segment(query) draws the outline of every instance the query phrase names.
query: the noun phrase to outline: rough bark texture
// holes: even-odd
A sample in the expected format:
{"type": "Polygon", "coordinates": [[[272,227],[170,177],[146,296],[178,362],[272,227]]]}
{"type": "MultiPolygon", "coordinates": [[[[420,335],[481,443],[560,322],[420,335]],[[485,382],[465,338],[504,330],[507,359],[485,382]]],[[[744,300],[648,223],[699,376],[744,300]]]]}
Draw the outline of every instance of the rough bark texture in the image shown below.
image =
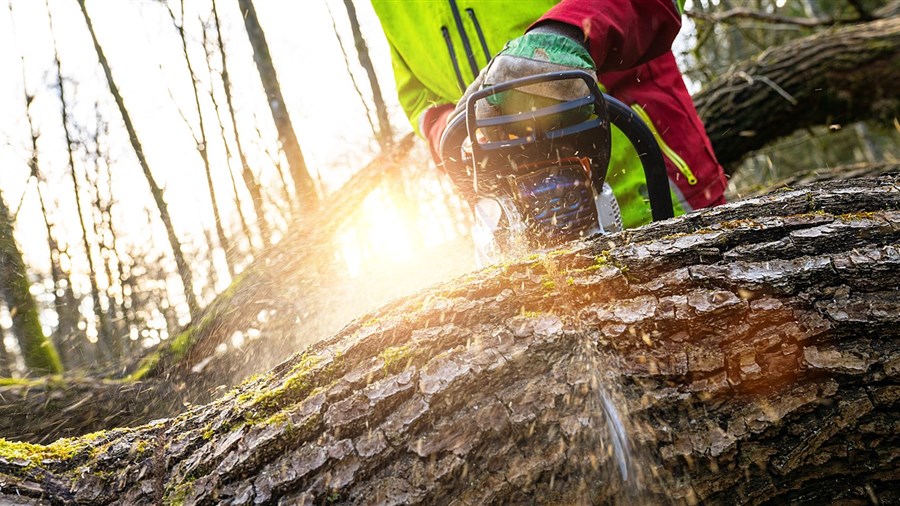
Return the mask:
{"type": "Polygon", "coordinates": [[[891,120],[900,113],[900,88],[896,84],[900,79],[900,16],[816,34],[764,52],[753,60],[737,66],[694,96],[694,102],[705,125],[720,163],[731,173],[746,154],[800,128],[845,124],[864,119],[881,118],[891,120]]]}
{"type": "Polygon", "coordinates": [[[0,448],[0,501],[159,504],[483,503],[672,502],[678,503],[897,502],[900,461],[897,457],[900,388],[900,249],[900,176],[888,176],[785,191],[708,210],[483,271],[392,304],[353,323],[337,335],[214,402],[173,419],[44,446],[4,443],[0,448]]]}

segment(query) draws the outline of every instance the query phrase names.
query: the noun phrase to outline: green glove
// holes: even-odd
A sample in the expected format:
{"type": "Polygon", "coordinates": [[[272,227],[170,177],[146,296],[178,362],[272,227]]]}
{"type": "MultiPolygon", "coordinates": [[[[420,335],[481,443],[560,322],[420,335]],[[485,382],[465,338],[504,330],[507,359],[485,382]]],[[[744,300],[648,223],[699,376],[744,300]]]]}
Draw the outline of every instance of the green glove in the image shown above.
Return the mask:
{"type": "MultiPolygon", "coordinates": [[[[583,45],[566,36],[552,33],[530,32],[520,37],[509,41],[503,50],[494,57],[486,69],[483,87],[488,87],[519,78],[544,73],[578,69],[593,72],[595,68],[590,54],[583,45]]],[[[542,83],[520,88],[520,90],[536,96],[563,101],[584,97],[588,92],[583,82],[574,80],[565,80],[542,83]]],[[[493,106],[502,106],[505,98],[501,94],[489,97],[488,102],[493,106]]]]}
{"type": "MultiPolygon", "coordinates": [[[[570,70],[584,70],[594,74],[595,70],[594,63],[586,47],[572,36],[572,30],[579,34],[581,31],[567,25],[561,31],[557,28],[561,23],[540,26],[522,36],[512,40],[494,57],[482,73],[479,88],[483,89],[515,79],[533,75],[570,70]]],[[[476,115],[480,118],[499,116],[543,108],[561,102],[584,97],[590,92],[584,82],[576,79],[539,83],[492,95],[476,103],[476,115]]],[[[546,120],[554,123],[541,125],[545,130],[583,120],[592,112],[592,107],[580,111],[575,111],[564,116],[546,120]]],[[[528,132],[508,132],[504,134],[524,135],[528,132]]],[[[488,136],[492,138],[497,136],[497,132],[490,132],[488,136]]],[[[466,95],[472,92],[471,86],[466,95]]]]}
{"type": "MultiPolygon", "coordinates": [[[[518,78],[539,74],[569,70],[583,70],[594,73],[595,66],[588,50],[580,41],[583,37],[579,28],[557,22],[547,22],[536,27],[524,35],[510,41],[488,64],[468,87],[450,117],[450,122],[460,114],[464,114],[468,97],[479,90],[518,78]]],[[[475,107],[477,118],[486,118],[532,110],[586,96],[589,91],[583,81],[574,79],[540,83],[493,95],[477,102],[475,107]]],[[[571,113],[566,117],[555,118],[555,124],[540,125],[549,129],[561,124],[569,124],[585,118],[593,111],[591,106],[584,110],[571,113]]],[[[521,136],[528,133],[507,130],[502,132],[491,129],[481,132],[490,140],[498,140],[510,134],[521,136]]]]}

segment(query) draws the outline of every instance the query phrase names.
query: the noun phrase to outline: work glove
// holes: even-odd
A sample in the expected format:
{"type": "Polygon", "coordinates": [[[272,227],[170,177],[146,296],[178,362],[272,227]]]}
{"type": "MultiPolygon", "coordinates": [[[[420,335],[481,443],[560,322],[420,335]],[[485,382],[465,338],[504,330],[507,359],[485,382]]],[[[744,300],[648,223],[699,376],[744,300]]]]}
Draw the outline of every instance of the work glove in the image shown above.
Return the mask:
{"type": "MultiPolygon", "coordinates": [[[[467,89],[452,113],[447,118],[448,122],[465,112],[468,97],[479,90],[515,79],[533,75],[570,70],[584,70],[595,74],[595,65],[585,44],[581,30],[571,25],[550,21],[536,26],[524,35],[510,41],[489,63],[467,89]]],[[[582,80],[558,80],[531,85],[490,96],[477,102],[475,108],[477,117],[485,118],[531,110],[586,96],[590,92],[582,80]]],[[[487,130],[488,137],[495,137],[487,130]]]]}

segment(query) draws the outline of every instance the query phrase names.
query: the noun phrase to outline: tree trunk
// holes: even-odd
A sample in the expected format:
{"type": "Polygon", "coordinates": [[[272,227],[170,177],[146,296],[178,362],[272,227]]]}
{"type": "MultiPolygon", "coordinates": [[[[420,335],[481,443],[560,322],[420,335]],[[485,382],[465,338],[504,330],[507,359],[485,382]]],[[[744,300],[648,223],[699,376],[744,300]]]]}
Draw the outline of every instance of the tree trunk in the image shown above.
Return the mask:
{"type": "Polygon", "coordinates": [[[127,504],[426,503],[679,503],[894,502],[900,500],[897,421],[900,409],[900,249],[900,175],[783,191],[574,245],[574,249],[534,255],[518,263],[490,268],[389,305],[356,321],[337,335],[215,401],[176,418],[42,446],[0,442],[0,500],[127,504]]]}
{"type": "Polygon", "coordinates": [[[900,81],[900,16],[812,35],[766,51],[758,57],[737,66],[694,96],[694,102],[703,121],[719,161],[730,175],[746,154],[799,129],[813,126],[844,125],[864,119],[877,118],[891,120],[900,114],[900,88],[893,83],[900,81]]]}
{"type": "MultiPolygon", "coordinates": [[[[180,24],[176,19],[173,9],[166,2],[165,7],[172,23],[179,37],[191,84],[195,107],[198,117],[198,125],[199,137],[194,133],[191,125],[187,124],[188,129],[192,131],[196,142],[198,152],[203,163],[213,215],[216,234],[219,246],[223,249],[229,278],[234,277],[233,252],[223,228],[219,204],[217,200],[208,153],[209,143],[207,137],[206,127],[200,101],[200,97],[198,79],[193,67],[189,54],[185,29],[185,9],[184,0],[180,2],[181,18],[180,24]]],[[[215,264],[211,262],[210,271],[215,272],[215,264]]],[[[211,251],[213,249],[212,242],[209,242],[211,251]]]]}
{"type": "Polygon", "coordinates": [[[93,26],[85,5],[85,0],[78,0],[83,15],[101,66],[104,72],[107,83],[122,117],[131,143],[148,185],[166,230],[169,243],[172,250],[177,269],[183,285],[183,292],[192,317],[199,313],[199,306],[193,288],[192,272],[183,254],[180,242],[175,232],[163,193],[152,174],[144,154],[143,149],[121,95],[112,75],[111,70],[94,31],[93,26]]]}
{"type": "Polygon", "coordinates": [[[31,283],[22,254],[15,240],[12,217],[0,191],[0,296],[4,296],[12,318],[12,331],[17,339],[26,368],[38,374],[50,374],[62,372],[62,365],[55,346],[45,335],[40,322],[38,308],[30,291],[31,283]]]}
{"type": "MultiPolygon", "coordinates": [[[[55,76],[59,96],[61,119],[66,146],[68,169],[71,179],[78,220],[81,232],[81,240],[88,266],[88,275],[91,291],[92,310],[96,318],[98,340],[103,343],[102,347],[115,364],[122,359],[121,343],[112,333],[109,322],[101,304],[97,270],[95,266],[93,253],[84,211],[81,202],[82,196],[74,159],[75,142],[70,132],[70,106],[67,96],[61,71],[61,63],[59,59],[58,45],[55,36],[52,13],[48,1],[47,9],[51,32],[53,36],[55,76]]],[[[89,228],[93,229],[93,222],[89,228]]]]}
{"type": "MultiPolygon", "coordinates": [[[[255,213],[257,217],[257,226],[260,232],[260,236],[263,247],[267,246],[271,241],[269,228],[264,213],[261,188],[256,178],[250,168],[243,147],[233,104],[231,85],[229,74],[227,68],[226,55],[216,3],[215,0],[212,4],[213,18],[216,30],[217,42],[222,67],[221,76],[230,118],[234,134],[236,148],[242,167],[241,175],[251,197],[255,213]]],[[[248,240],[252,248],[252,238],[248,236],[248,240]]]]}
{"type": "Polygon", "coordinates": [[[311,212],[318,205],[318,198],[313,181],[310,175],[283,97],[264,32],[261,27],[251,0],[238,0],[239,6],[253,51],[256,65],[267,97],[267,102],[271,110],[281,145],[289,165],[295,188],[297,198],[305,212],[311,212]]]}
{"type": "Polygon", "coordinates": [[[366,42],[362,35],[355,7],[352,0],[343,0],[344,5],[347,11],[355,46],[360,64],[365,71],[369,81],[379,127],[377,134],[377,138],[382,150],[386,149],[393,139],[393,131],[374,66],[371,60],[366,42]]]}
{"type": "MultiPolygon", "coordinates": [[[[64,368],[69,369],[80,364],[80,354],[75,342],[78,334],[77,327],[79,316],[78,305],[70,283],[63,271],[60,261],[62,251],[54,235],[43,187],[46,182],[40,170],[39,155],[37,144],[39,134],[36,128],[31,110],[31,104],[34,97],[26,92],[24,96],[27,122],[29,126],[31,152],[28,163],[31,175],[34,179],[43,222],[46,230],[53,287],[54,310],[57,314],[58,324],[51,337],[57,350],[64,368]]],[[[23,67],[23,88],[27,86],[23,67]]],[[[0,373],[0,377],[9,375],[7,370],[7,374],[0,373]]]]}

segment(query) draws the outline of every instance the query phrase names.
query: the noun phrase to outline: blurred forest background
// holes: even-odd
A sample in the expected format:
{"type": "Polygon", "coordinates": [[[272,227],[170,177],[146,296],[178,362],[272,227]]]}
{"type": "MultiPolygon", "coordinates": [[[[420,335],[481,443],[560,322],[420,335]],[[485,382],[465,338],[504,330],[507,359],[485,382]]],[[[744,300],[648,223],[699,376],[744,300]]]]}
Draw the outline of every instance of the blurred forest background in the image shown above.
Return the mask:
{"type": "MultiPolygon", "coordinates": [[[[49,373],[127,381],[164,376],[185,384],[211,366],[221,369],[202,385],[209,393],[262,371],[379,304],[475,267],[468,235],[468,213],[409,126],[397,102],[387,44],[367,0],[318,0],[309,2],[173,0],[9,0],[0,18],[0,109],[0,379],[16,385],[49,373]],[[281,266],[263,278],[248,275],[273,263],[281,266]]],[[[742,61],[792,40],[897,14],[897,3],[883,0],[688,0],[685,24],[674,48],[691,92],[698,92],[742,61]]],[[[900,127],[891,109],[881,116],[854,123],[827,122],[792,133],[729,166],[731,199],[755,192],[802,171],[860,163],[897,162],[900,127]]]]}

